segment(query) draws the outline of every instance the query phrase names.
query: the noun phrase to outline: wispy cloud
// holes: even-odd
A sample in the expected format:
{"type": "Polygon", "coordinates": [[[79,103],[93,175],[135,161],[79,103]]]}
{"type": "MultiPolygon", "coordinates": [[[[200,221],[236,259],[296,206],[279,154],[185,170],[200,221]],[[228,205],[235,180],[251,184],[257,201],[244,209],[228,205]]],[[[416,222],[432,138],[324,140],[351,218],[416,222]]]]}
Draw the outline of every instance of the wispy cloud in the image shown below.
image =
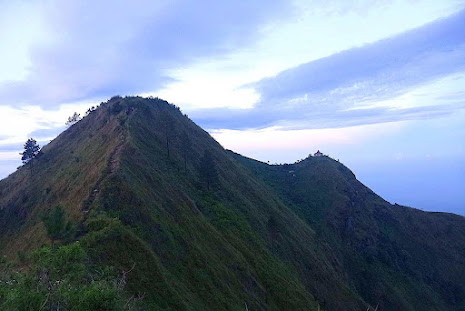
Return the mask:
{"type": "Polygon", "coordinates": [[[34,44],[30,51],[31,59],[25,80],[0,83],[0,104],[37,104],[43,107],[57,106],[62,103],[93,98],[101,99],[117,94],[138,94],[160,88],[164,84],[173,80],[167,75],[167,70],[196,60],[225,52],[254,40],[263,25],[277,17],[292,14],[294,8],[289,3],[260,0],[242,2],[230,1],[147,1],[141,0],[132,2],[98,1],[52,1],[43,3],[34,14],[42,14],[43,40],[34,44]]]}
{"type": "Polygon", "coordinates": [[[439,100],[435,103],[428,101],[418,107],[381,106],[377,103],[396,98],[428,83],[435,83],[441,79],[453,76],[461,81],[463,88],[465,67],[465,10],[451,16],[390,38],[360,47],[351,49],[286,70],[275,76],[244,86],[246,88],[254,88],[262,97],[253,109],[244,110],[224,109],[214,109],[193,111],[190,115],[207,128],[258,128],[276,125],[295,127],[329,127],[355,125],[429,117],[446,114],[464,107],[465,98],[461,96],[439,100]]]}

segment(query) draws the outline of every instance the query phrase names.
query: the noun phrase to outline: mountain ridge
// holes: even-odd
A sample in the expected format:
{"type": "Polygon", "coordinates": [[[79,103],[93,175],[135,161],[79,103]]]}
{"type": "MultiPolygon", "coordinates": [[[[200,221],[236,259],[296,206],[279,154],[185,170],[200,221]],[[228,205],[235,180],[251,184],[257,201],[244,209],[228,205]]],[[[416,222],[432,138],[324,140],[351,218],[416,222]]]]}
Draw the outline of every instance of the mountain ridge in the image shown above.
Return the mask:
{"type": "Polygon", "coordinates": [[[44,245],[82,243],[93,264],[110,266],[119,271],[130,271],[123,294],[133,298],[144,292],[138,305],[141,309],[204,310],[243,310],[245,305],[251,310],[360,310],[369,308],[415,310],[420,305],[426,310],[459,310],[465,299],[463,260],[465,241],[465,220],[459,216],[429,216],[405,207],[391,205],[359,182],[351,171],[340,163],[327,157],[310,157],[299,163],[271,166],[225,150],[205,131],[180,112],[179,108],[157,98],[113,97],[43,148],[44,155],[35,161],[33,171],[27,165],[0,182],[0,253],[13,260],[22,252],[30,252],[44,245]],[[74,233],[55,241],[48,236],[42,217],[57,206],[63,209],[74,233]],[[207,153],[211,153],[210,166],[217,168],[212,176],[201,168],[207,153]],[[433,240],[430,244],[412,236],[412,228],[433,240]],[[442,272],[434,260],[449,265],[450,271],[442,272]],[[432,260],[425,259],[421,247],[431,250],[432,260]],[[447,236],[456,240],[435,246],[447,236]],[[426,270],[436,274],[428,277],[426,270]]]}

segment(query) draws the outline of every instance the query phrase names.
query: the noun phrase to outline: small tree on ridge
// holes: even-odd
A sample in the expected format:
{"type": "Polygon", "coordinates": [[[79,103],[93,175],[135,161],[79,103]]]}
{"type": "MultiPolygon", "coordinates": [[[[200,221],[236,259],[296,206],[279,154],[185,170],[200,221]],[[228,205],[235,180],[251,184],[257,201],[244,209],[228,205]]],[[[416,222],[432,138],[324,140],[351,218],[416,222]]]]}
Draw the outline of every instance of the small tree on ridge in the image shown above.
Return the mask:
{"type": "Polygon", "coordinates": [[[69,126],[74,124],[78,122],[80,119],[80,114],[79,114],[76,112],[74,112],[74,114],[72,116],[68,117],[68,119],[66,123],[65,124],[69,126]]]}
{"type": "Polygon", "coordinates": [[[19,155],[22,155],[21,161],[22,159],[23,164],[26,164],[36,157],[41,154],[40,148],[36,140],[32,138],[29,138],[24,145],[24,151],[19,155]]]}

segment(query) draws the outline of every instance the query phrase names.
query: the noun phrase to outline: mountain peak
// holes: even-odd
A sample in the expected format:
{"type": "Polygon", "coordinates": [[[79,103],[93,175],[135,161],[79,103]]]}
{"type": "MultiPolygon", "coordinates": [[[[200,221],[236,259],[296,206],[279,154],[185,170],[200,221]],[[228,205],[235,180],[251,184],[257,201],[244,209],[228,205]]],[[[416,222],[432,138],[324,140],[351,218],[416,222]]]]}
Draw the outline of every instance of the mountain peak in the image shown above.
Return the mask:
{"type": "MultiPolygon", "coordinates": [[[[269,310],[364,310],[378,306],[385,310],[459,310],[465,301],[465,221],[463,217],[429,213],[389,204],[358,181],[353,173],[339,161],[318,153],[292,164],[269,165],[223,149],[209,134],[194,123],[175,106],[157,98],[126,97],[114,96],[74,124],[43,148],[43,155],[0,182],[0,252],[13,260],[46,245],[48,254],[72,246],[83,249],[91,266],[120,273],[124,284],[123,296],[141,309],[204,310],[269,310]]],[[[27,290],[33,292],[42,287],[34,285],[27,290]]]]}

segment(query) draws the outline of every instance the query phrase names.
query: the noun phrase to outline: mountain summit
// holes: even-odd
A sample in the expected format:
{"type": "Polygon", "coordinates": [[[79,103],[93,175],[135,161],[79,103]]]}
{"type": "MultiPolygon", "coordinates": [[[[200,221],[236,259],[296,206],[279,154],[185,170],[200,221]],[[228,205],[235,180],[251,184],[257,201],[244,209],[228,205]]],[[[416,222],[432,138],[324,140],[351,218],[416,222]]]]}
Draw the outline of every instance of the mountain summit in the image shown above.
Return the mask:
{"type": "Polygon", "coordinates": [[[3,281],[0,285],[0,305],[6,310],[27,309],[51,309],[58,304],[65,310],[78,310],[79,305],[96,310],[350,310],[462,310],[465,306],[465,218],[451,214],[426,212],[388,203],[358,181],[353,173],[341,163],[323,155],[313,156],[294,164],[269,165],[226,150],[175,106],[156,98],[126,97],[117,96],[102,104],[43,148],[41,156],[31,161],[0,182],[0,251],[9,263],[2,266],[3,281]],[[25,288],[30,290],[27,296],[15,295],[25,288]],[[11,271],[23,276],[19,280],[11,271]],[[69,282],[66,288],[59,284],[69,282]]]}

